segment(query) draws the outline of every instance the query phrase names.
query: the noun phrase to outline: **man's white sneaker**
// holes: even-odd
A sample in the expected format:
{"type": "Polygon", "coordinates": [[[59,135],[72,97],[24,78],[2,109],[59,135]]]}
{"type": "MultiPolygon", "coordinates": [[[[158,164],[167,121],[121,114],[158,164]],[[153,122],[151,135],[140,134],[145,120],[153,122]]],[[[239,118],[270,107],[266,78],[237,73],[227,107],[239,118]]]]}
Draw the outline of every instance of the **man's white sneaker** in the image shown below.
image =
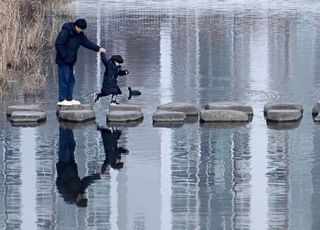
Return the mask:
{"type": "Polygon", "coordinates": [[[81,104],[80,101],[74,100],[68,101],[72,104],[70,105],[80,105],[81,104]]]}
{"type": "Polygon", "coordinates": [[[70,102],[66,100],[62,100],[64,101],[59,101],[57,104],[57,105],[62,106],[68,106],[72,105],[71,102],[70,102]]]}

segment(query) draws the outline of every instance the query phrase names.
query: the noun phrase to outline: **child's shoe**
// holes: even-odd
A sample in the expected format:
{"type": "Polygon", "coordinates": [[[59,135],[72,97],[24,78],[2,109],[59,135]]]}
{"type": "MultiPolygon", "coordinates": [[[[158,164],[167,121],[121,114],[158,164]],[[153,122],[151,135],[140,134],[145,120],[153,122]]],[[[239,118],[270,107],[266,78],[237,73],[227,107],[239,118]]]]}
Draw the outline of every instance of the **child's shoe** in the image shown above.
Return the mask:
{"type": "Polygon", "coordinates": [[[116,102],[118,101],[112,100],[110,103],[110,105],[116,105],[121,103],[116,102]]]}

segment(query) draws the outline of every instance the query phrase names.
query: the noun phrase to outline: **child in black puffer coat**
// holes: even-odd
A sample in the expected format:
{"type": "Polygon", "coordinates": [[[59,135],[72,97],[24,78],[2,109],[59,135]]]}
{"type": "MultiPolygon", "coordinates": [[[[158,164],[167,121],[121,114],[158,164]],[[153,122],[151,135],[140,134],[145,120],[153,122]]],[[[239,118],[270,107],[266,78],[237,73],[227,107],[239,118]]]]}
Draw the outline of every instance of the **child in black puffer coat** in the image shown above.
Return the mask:
{"type": "Polygon", "coordinates": [[[94,93],[94,102],[98,101],[100,97],[111,95],[111,99],[110,104],[111,105],[119,104],[116,100],[117,95],[122,93],[118,85],[118,81],[117,80],[118,76],[122,76],[130,74],[128,70],[122,70],[120,65],[124,62],[122,57],[119,55],[113,55],[108,61],[105,54],[103,52],[99,55],[101,55],[101,59],[104,65],[105,65],[105,69],[103,81],[101,91],[100,93],[94,93]]]}

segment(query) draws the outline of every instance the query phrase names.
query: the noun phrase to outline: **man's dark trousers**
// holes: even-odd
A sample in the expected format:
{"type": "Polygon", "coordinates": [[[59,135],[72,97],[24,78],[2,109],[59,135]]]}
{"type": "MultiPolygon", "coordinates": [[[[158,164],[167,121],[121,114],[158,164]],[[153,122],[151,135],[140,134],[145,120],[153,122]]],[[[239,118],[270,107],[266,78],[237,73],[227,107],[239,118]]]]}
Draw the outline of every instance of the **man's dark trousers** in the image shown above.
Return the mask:
{"type": "Polygon", "coordinates": [[[73,66],[67,66],[63,65],[65,66],[58,66],[59,86],[59,101],[61,101],[65,100],[69,101],[73,100],[72,96],[75,83],[74,68],[73,66]]]}

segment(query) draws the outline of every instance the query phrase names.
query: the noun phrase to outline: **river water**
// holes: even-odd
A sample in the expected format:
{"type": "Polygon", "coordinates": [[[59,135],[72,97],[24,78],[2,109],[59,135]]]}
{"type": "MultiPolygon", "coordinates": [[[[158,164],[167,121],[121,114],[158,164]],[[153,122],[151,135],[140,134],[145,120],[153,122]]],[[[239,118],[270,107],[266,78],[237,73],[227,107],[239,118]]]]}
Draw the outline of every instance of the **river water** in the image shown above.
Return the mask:
{"type": "MultiPolygon", "coordinates": [[[[141,1],[77,0],[63,7],[59,19],[60,25],[68,18],[85,17],[88,22],[87,37],[107,48],[107,55],[118,54],[123,56],[130,74],[119,82],[123,95],[120,102],[140,105],[144,114],[143,122],[126,126],[106,124],[105,116],[109,98],[102,99],[93,106],[97,116],[96,122],[74,125],[58,121],[55,114],[57,98],[57,71],[54,62],[54,53],[48,56],[48,87],[42,98],[28,98],[12,93],[11,98],[2,103],[0,138],[0,229],[175,229],[320,229],[320,126],[312,121],[311,110],[320,97],[320,28],[320,3],[313,1],[208,1],[170,1],[164,0],[141,1]],[[171,101],[178,102],[190,102],[202,109],[207,102],[220,101],[234,101],[253,106],[254,114],[252,122],[242,126],[203,125],[193,119],[179,126],[156,127],[152,123],[152,115],[157,106],[171,101]],[[29,102],[44,103],[48,117],[46,122],[37,127],[12,127],[4,114],[7,105],[29,102]],[[263,106],[269,102],[297,102],[304,106],[304,116],[300,122],[286,127],[267,125],[263,115],[263,106]],[[126,148],[130,153],[111,157],[105,155],[105,149],[118,147],[126,148]],[[87,201],[77,205],[75,192],[79,186],[86,191],[87,201]],[[127,86],[141,91],[142,95],[128,100],[127,86]],[[116,158],[121,158],[123,166],[120,170],[109,167],[116,158]],[[100,131],[95,124],[104,127],[100,131]]],[[[98,55],[91,51],[80,48],[76,68],[76,83],[74,97],[85,103],[91,103],[90,93],[99,90],[104,70],[98,55]]]]}

